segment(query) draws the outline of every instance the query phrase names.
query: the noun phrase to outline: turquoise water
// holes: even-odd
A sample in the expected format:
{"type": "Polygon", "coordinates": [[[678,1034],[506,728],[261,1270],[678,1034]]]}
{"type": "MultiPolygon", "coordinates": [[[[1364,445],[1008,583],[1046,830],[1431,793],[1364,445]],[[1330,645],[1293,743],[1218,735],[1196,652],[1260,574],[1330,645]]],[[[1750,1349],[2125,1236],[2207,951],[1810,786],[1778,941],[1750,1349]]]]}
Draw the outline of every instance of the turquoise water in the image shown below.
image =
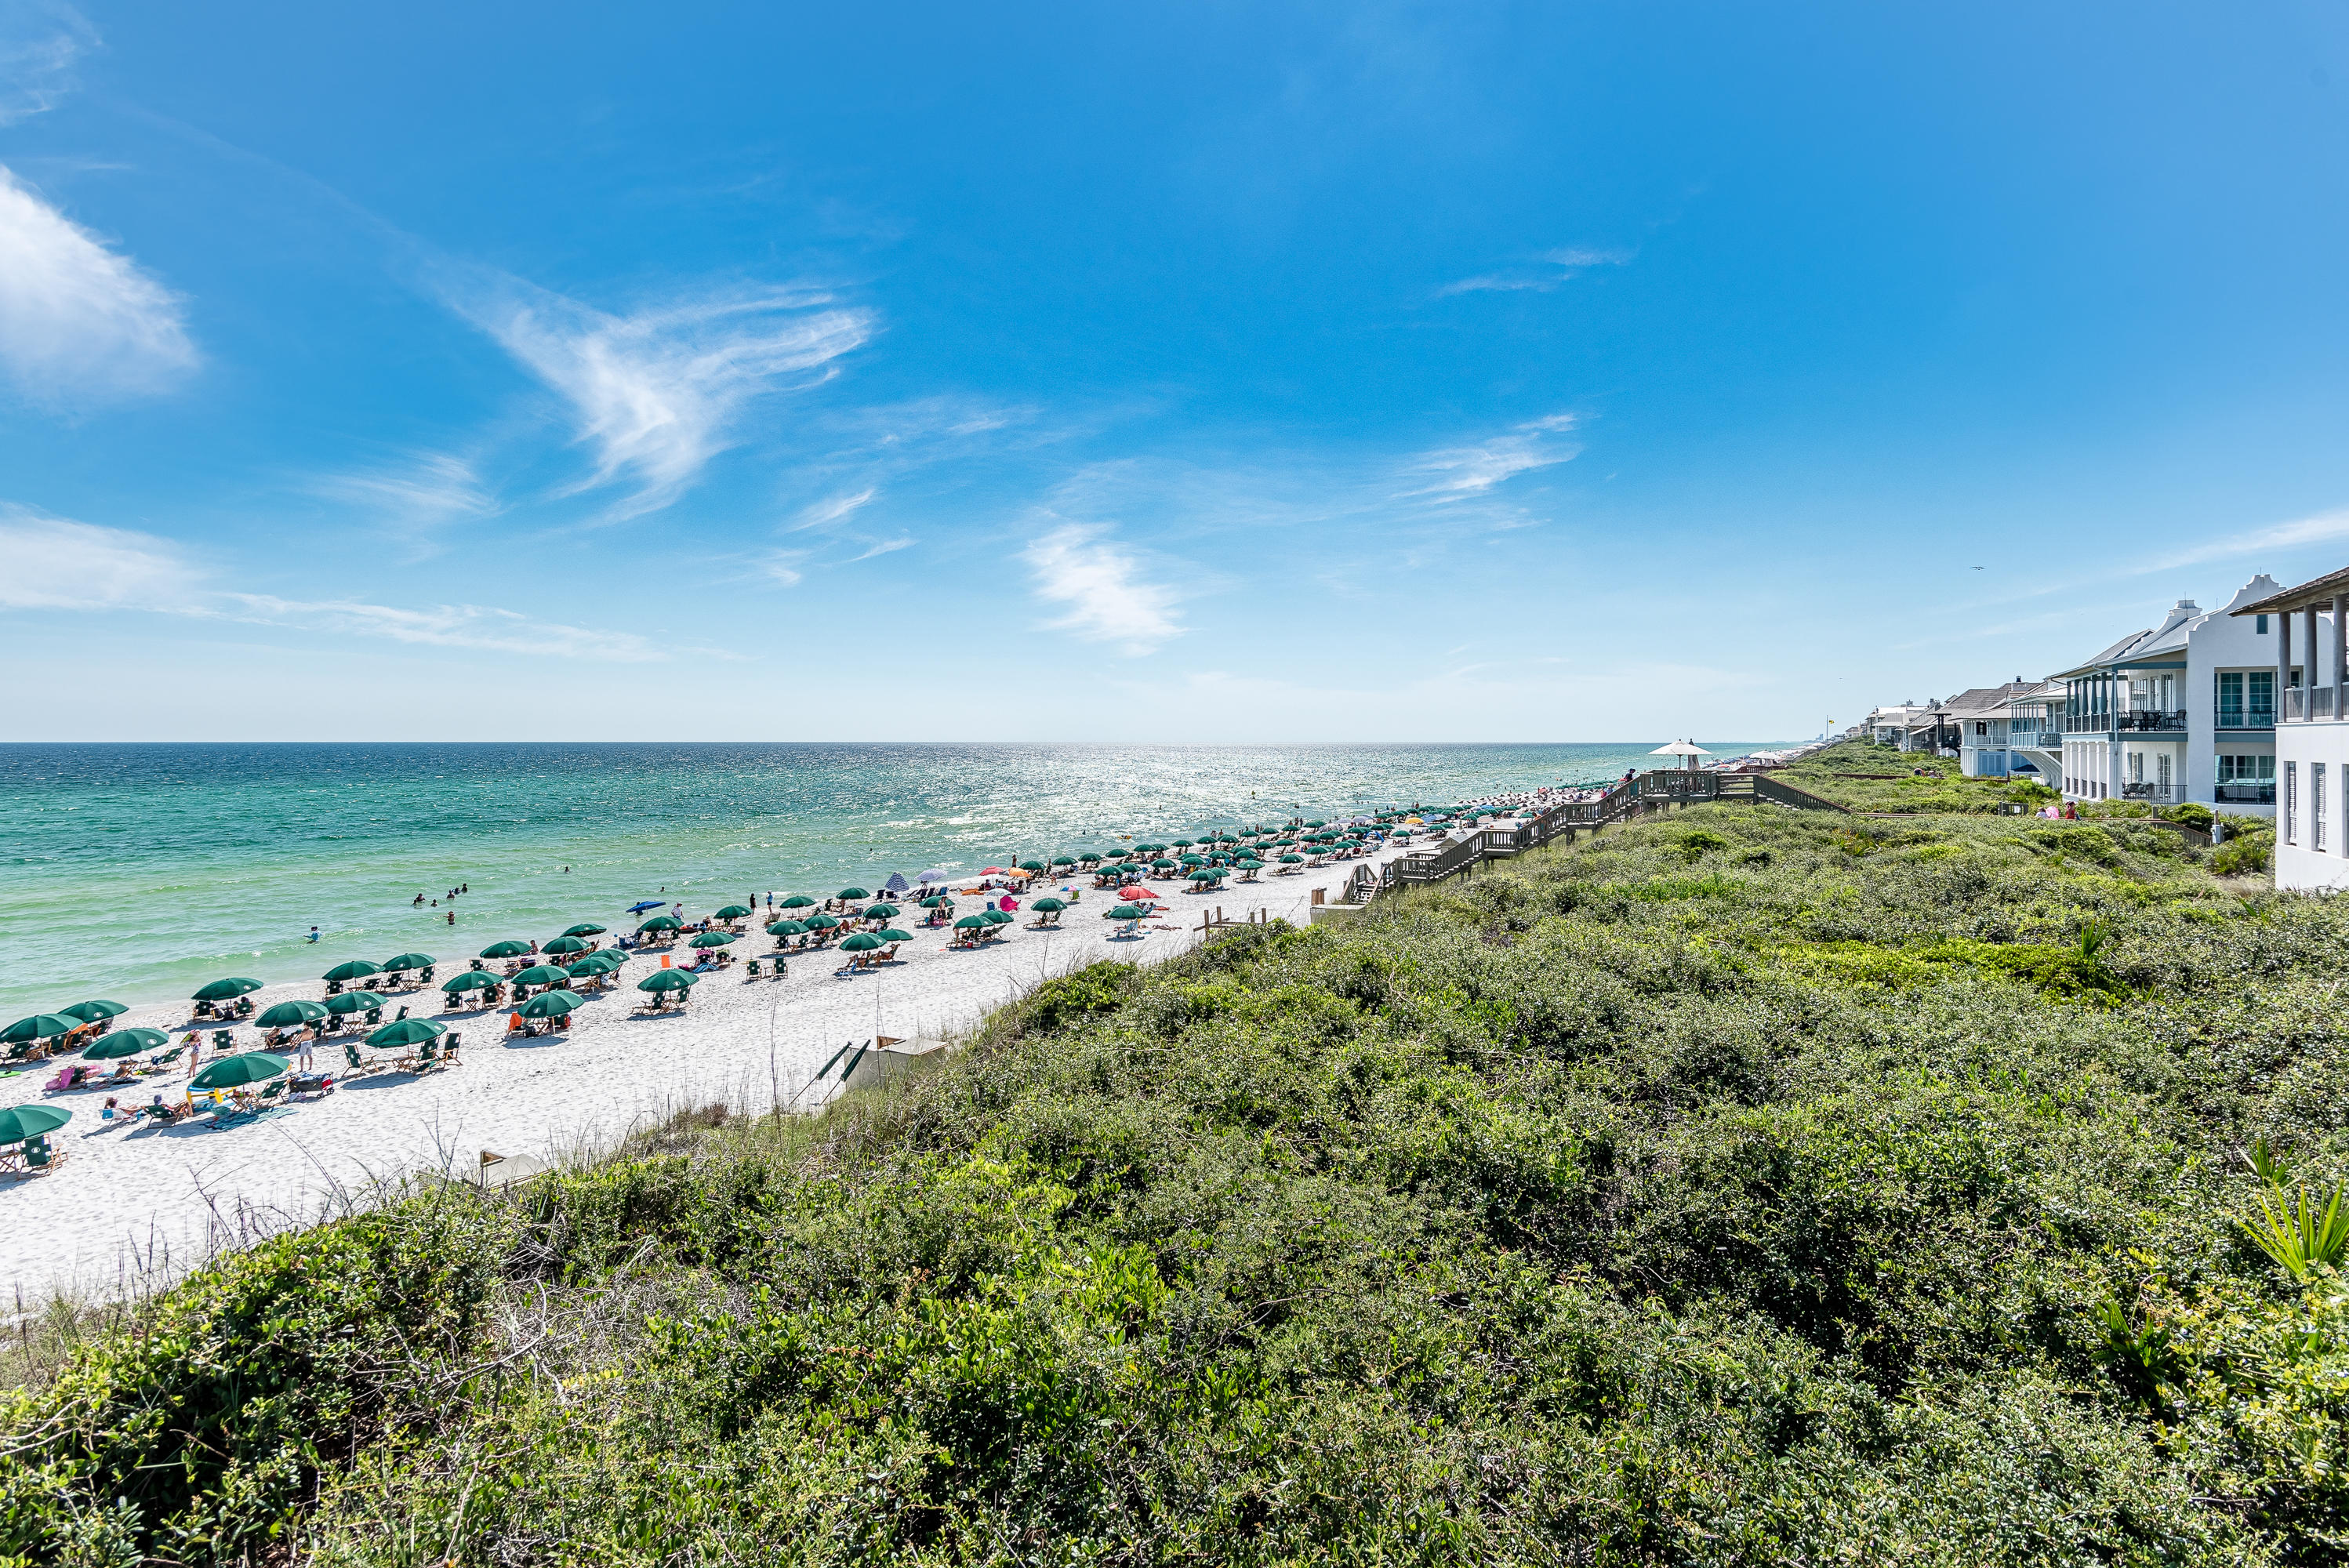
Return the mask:
{"type": "MultiPolygon", "coordinates": [[[[314,977],[338,961],[418,950],[455,958],[506,937],[545,939],[582,919],[622,928],[626,904],[663,895],[700,912],[771,891],[827,892],[934,866],[960,871],[1112,844],[1121,832],[1172,840],[1206,827],[1352,813],[1392,804],[1441,804],[1511,789],[1607,779],[1648,763],[1654,742],[1619,746],[1140,747],[1063,745],[2,745],[0,762],[0,1019],[100,995],[129,1003],[179,997],[225,974],[276,982],[314,977]],[[452,929],[439,908],[410,906],[463,883],[452,929]]],[[[1774,742],[1707,743],[1723,756],[1774,742]]]]}

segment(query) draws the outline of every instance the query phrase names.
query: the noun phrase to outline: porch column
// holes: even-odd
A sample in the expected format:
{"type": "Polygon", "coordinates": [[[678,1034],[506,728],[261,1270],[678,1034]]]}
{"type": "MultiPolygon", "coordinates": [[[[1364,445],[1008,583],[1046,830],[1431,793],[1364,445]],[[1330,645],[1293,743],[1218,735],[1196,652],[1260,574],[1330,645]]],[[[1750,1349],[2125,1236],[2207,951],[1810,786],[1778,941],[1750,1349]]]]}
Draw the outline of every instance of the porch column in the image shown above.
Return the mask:
{"type": "Polygon", "coordinates": [[[2284,610],[2276,615],[2278,665],[2275,680],[2275,719],[2280,724],[2287,721],[2290,699],[2288,694],[2292,659],[2292,614],[2284,610]]]}
{"type": "Polygon", "coordinates": [[[2302,686],[2306,695],[2303,699],[2303,718],[2312,720],[2317,717],[2315,690],[2320,676],[2318,661],[2318,606],[2312,604],[2303,611],[2305,638],[2302,659],[2303,669],[2302,686]]]}
{"type": "Polygon", "coordinates": [[[2332,683],[2333,694],[2331,717],[2337,720],[2349,717],[2349,595],[2338,595],[2332,601],[2333,637],[2332,683]]]}

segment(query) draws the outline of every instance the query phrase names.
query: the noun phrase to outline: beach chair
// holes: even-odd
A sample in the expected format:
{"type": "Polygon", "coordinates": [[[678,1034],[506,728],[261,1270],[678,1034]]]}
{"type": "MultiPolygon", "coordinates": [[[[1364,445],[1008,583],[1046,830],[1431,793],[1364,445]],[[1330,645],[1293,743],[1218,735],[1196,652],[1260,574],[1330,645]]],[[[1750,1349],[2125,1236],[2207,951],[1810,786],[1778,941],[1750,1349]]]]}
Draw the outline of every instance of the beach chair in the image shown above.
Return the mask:
{"type": "Polygon", "coordinates": [[[450,1032],[443,1040],[443,1064],[448,1067],[460,1066],[458,1056],[459,1048],[461,1043],[461,1034],[458,1032],[450,1032]]]}
{"type": "Polygon", "coordinates": [[[745,980],[756,979],[761,976],[761,967],[760,960],[754,957],[746,961],[745,973],[745,980]]]}
{"type": "Polygon", "coordinates": [[[395,1022],[406,1019],[409,1015],[409,1010],[408,1006],[402,1005],[399,1008],[393,1020],[395,1022]]]}
{"type": "Polygon", "coordinates": [[[249,996],[240,996],[236,1001],[234,1006],[234,1016],[241,1018],[252,1016],[255,1010],[254,1006],[249,996]]]}
{"type": "Polygon", "coordinates": [[[233,1030],[219,1030],[212,1033],[212,1041],[215,1053],[224,1053],[233,1050],[234,1037],[233,1030]]]}
{"type": "Polygon", "coordinates": [[[252,1107],[256,1110],[285,1102],[290,1089],[290,1082],[288,1078],[282,1078],[269,1081],[254,1097],[252,1107]]]}
{"type": "MultiPolygon", "coordinates": [[[[420,979],[422,984],[428,985],[433,983],[435,975],[434,967],[427,966],[421,972],[420,979]]],[[[404,1008],[401,1016],[406,1016],[404,1008]]]]}
{"type": "Polygon", "coordinates": [[[415,1070],[420,1073],[434,1070],[439,1065],[440,1051],[437,1041],[428,1040],[423,1042],[415,1059],[415,1070]]]}
{"type": "Polygon", "coordinates": [[[367,1010],[364,1019],[364,1026],[370,1028],[377,1026],[382,1022],[382,1008],[377,1007],[367,1010]]]}
{"type": "Polygon", "coordinates": [[[67,1157],[66,1150],[51,1147],[46,1136],[26,1139],[22,1146],[22,1156],[25,1169],[31,1172],[47,1172],[62,1164],[67,1157]]]}
{"type": "Polygon", "coordinates": [[[185,1053],[187,1047],[184,1042],[148,1059],[140,1068],[140,1072],[150,1074],[164,1071],[176,1063],[185,1053]]]}

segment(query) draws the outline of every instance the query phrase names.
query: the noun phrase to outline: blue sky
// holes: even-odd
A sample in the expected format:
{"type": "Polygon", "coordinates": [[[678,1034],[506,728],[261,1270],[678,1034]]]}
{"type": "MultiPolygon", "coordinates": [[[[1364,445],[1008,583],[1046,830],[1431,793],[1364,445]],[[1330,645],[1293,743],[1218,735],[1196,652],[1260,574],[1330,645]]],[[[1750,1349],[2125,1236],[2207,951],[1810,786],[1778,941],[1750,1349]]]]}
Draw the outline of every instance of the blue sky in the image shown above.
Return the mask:
{"type": "Polygon", "coordinates": [[[959,738],[1584,740],[1804,735],[1870,706],[2057,669],[2192,596],[2212,605],[2256,571],[2295,581],[2349,559],[2349,24],[2340,7],[1726,5],[756,7],[54,5],[0,0],[0,611],[13,677],[0,738],[959,738]]]}

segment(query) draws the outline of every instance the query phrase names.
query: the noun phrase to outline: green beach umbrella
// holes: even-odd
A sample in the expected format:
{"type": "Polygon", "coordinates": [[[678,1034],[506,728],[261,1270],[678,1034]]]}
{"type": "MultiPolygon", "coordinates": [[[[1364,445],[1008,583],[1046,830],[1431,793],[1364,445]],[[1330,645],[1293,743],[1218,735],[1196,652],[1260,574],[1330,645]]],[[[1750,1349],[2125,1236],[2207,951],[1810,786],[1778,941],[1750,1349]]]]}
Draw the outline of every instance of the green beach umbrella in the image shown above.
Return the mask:
{"type": "Polygon", "coordinates": [[[217,1088],[236,1087],[265,1080],[285,1074],[292,1065],[288,1058],[263,1051],[252,1051],[217,1059],[199,1072],[189,1083],[191,1088],[217,1088]]]}
{"type": "Polygon", "coordinates": [[[596,953],[566,966],[565,974],[572,977],[592,977],[609,974],[624,966],[625,960],[616,954],[596,953]]]}
{"type": "Polygon", "coordinates": [[[682,922],[676,917],[663,914],[652,917],[638,927],[637,934],[681,929],[682,922]]]}
{"type": "Polygon", "coordinates": [[[326,981],[340,983],[365,977],[380,972],[379,966],[364,960],[352,960],[336,965],[326,973],[323,977],[326,981]]]}
{"type": "Polygon", "coordinates": [[[912,940],[910,934],[893,928],[887,928],[874,934],[879,941],[885,944],[907,942],[912,940]]]}
{"type": "Polygon", "coordinates": [[[736,903],[718,909],[715,918],[730,920],[750,917],[754,912],[749,908],[736,903]]]}
{"type": "Polygon", "coordinates": [[[398,955],[385,962],[381,968],[386,972],[398,973],[411,969],[420,969],[433,967],[436,962],[432,955],[419,953],[409,953],[398,955]]]}
{"type": "Polygon", "coordinates": [[[991,923],[980,916],[975,914],[960,918],[953,923],[956,930],[984,930],[991,923]]]}
{"type": "Polygon", "coordinates": [[[1077,863],[1075,857],[1062,855],[1053,858],[1050,863],[1053,867],[1057,867],[1073,865],[1077,863]]]}
{"type": "Polygon", "coordinates": [[[720,932],[709,932],[698,934],[691,939],[690,945],[698,950],[724,946],[738,939],[734,934],[720,932]]]}
{"type": "Polygon", "coordinates": [[[583,953],[589,950],[590,944],[581,937],[565,934],[551,940],[543,946],[542,953],[545,954],[555,955],[583,953]]]}
{"type": "Polygon", "coordinates": [[[877,936],[868,933],[859,933],[851,935],[840,944],[841,951],[847,952],[869,951],[880,947],[883,944],[877,936]]]}
{"type": "Polygon", "coordinates": [[[531,952],[530,944],[521,941],[508,940],[496,943],[481,950],[478,956],[486,960],[502,959],[525,955],[531,952]]]}
{"type": "Polygon", "coordinates": [[[0,1110],[0,1144],[14,1143],[48,1133],[65,1126],[70,1120],[70,1112],[52,1107],[27,1105],[0,1110]]]}
{"type": "Polygon", "coordinates": [[[217,1002],[233,999],[261,987],[262,982],[245,977],[229,977],[210,983],[192,995],[192,1000],[206,1002],[217,1002]]]}
{"type": "Polygon", "coordinates": [[[36,1016],[17,1021],[0,1033],[0,1042],[12,1043],[47,1038],[66,1035],[84,1025],[84,1020],[54,1014],[36,1016]]]}
{"type": "Polygon", "coordinates": [[[943,895],[936,895],[919,902],[921,907],[927,909],[950,909],[954,907],[954,901],[949,897],[943,895]]]}
{"type": "Polygon", "coordinates": [[[886,920],[895,917],[900,912],[898,906],[885,903],[876,903],[866,907],[863,912],[863,917],[867,919],[886,920]]]}
{"type": "Polygon", "coordinates": [[[817,901],[807,895],[793,894],[783,900],[779,907],[788,909],[812,907],[817,901]]]}
{"type": "Polygon", "coordinates": [[[159,1030],[131,1027],[117,1030],[100,1038],[81,1053],[85,1058],[103,1060],[119,1058],[168,1045],[170,1037],[159,1030]]]}
{"type": "Polygon", "coordinates": [[[1047,896],[1038,898],[1031,902],[1030,907],[1040,913],[1059,913],[1067,907],[1066,903],[1056,897],[1047,896]]]}
{"type": "Polygon", "coordinates": [[[1120,921],[1133,921],[1146,918],[1152,913],[1144,908],[1132,904],[1120,904],[1109,912],[1108,918],[1120,921]]]}
{"type": "Polygon", "coordinates": [[[512,977],[514,985],[527,986],[559,985],[569,977],[565,970],[554,965],[541,964],[525,968],[512,977]]]}
{"type": "Polygon", "coordinates": [[[108,1000],[89,1000],[59,1010],[60,1015],[88,1022],[93,1022],[119,1016],[129,1010],[126,1005],[108,1000]]]}
{"type": "Polygon", "coordinates": [[[299,1026],[320,1021],[329,1016],[327,1008],[320,1003],[297,999],[278,1003],[263,1011],[254,1021],[256,1027],[277,1028],[299,1026]]]}
{"type": "Polygon", "coordinates": [[[582,923],[567,929],[563,934],[567,937],[585,937],[605,934],[607,928],[593,923],[582,923]]]}
{"type": "Polygon", "coordinates": [[[1295,864],[1303,863],[1305,857],[1293,852],[1281,855],[1278,859],[1283,864],[1295,864]]]}
{"type": "Polygon", "coordinates": [[[472,970],[455,975],[440,984],[444,992],[453,995],[473,990],[488,990],[502,984],[501,977],[487,971],[472,970]]]}
{"type": "Polygon", "coordinates": [[[989,908],[980,912],[978,918],[989,925],[1011,923],[1014,918],[1010,913],[998,908],[989,908]]]}
{"type": "Polygon", "coordinates": [[[1092,851],[1087,851],[1077,857],[1080,864],[1097,864],[1106,858],[1099,852],[1092,851]]]}
{"type": "Polygon", "coordinates": [[[637,982],[637,988],[646,992],[659,993],[688,990],[698,980],[696,975],[680,969],[667,968],[655,971],[637,982]]]}
{"type": "Polygon", "coordinates": [[[1178,863],[1174,861],[1161,859],[1152,862],[1151,869],[1154,871],[1171,871],[1179,869],[1178,863]]]}
{"type": "Polygon", "coordinates": [[[1316,829],[1323,828],[1327,823],[1321,820],[1308,820],[1304,825],[1308,828],[1316,829]]]}
{"type": "Polygon", "coordinates": [[[566,990],[551,990],[532,997],[522,1005],[518,1011],[522,1016],[532,1019],[562,1017],[586,1003],[585,998],[566,990]]]}
{"type": "Polygon", "coordinates": [[[1180,863],[1189,865],[1206,864],[1206,857],[1195,853],[1186,853],[1179,857],[1180,863]]]}
{"type": "Polygon", "coordinates": [[[1040,872],[1047,869],[1045,862],[1036,860],[1016,862],[1020,870],[1032,872],[1040,872]]]}
{"type": "Polygon", "coordinates": [[[447,1026],[435,1020],[420,1018],[408,1018],[385,1025],[368,1034],[363,1042],[370,1047],[382,1048],[415,1046],[438,1037],[447,1032],[447,1026]]]}
{"type": "Polygon", "coordinates": [[[802,923],[795,920],[782,919],[769,923],[764,929],[769,934],[781,937],[804,934],[808,928],[802,923]]]}
{"type": "Polygon", "coordinates": [[[1185,840],[1174,841],[1174,847],[1184,849],[1191,848],[1195,841],[1185,840]]]}
{"type": "Polygon", "coordinates": [[[810,917],[803,923],[810,931],[821,931],[837,928],[842,923],[838,918],[820,913],[810,917]]]}
{"type": "Polygon", "coordinates": [[[370,991],[358,990],[347,992],[326,999],[324,1005],[328,1013],[337,1016],[379,1008],[387,1005],[387,997],[370,991]]]}
{"type": "Polygon", "coordinates": [[[1223,874],[1220,871],[1208,868],[1203,868],[1191,873],[1188,880],[1195,883],[1208,883],[1220,880],[1223,874]]]}

